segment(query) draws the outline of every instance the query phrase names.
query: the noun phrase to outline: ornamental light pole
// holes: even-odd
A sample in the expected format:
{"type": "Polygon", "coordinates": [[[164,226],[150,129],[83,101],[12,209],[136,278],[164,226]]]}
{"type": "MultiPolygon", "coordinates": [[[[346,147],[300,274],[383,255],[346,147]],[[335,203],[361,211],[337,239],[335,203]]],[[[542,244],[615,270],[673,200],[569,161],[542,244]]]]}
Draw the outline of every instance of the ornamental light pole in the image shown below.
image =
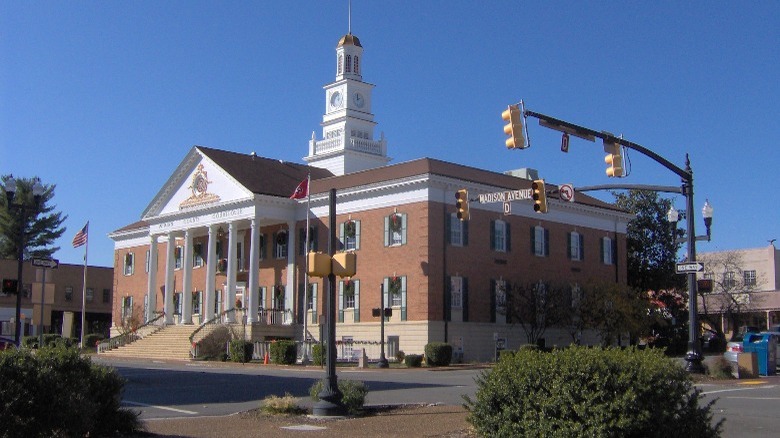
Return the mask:
{"type": "Polygon", "coordinates": [[[23,283],[22,278],[23,272],[24,252],[26,244],[26,224],[29,213],[37,213],[40,201],[45,190],[37,177],[32,187],[33,201],[33,205],[28,205],[26,197],[22,193],[22,185],[12,177],[11,175],[5,182],[5,191],[8,211],[18,212],[19,228],[19,234],[17,242],[17,283],[15,317],[15,343],[18,349],[21,345],[21,332],[22,328],[21,307],[21,299],[23,291],[23,283]],[[17,202],[14,203],[15,198],[17,202]]]}

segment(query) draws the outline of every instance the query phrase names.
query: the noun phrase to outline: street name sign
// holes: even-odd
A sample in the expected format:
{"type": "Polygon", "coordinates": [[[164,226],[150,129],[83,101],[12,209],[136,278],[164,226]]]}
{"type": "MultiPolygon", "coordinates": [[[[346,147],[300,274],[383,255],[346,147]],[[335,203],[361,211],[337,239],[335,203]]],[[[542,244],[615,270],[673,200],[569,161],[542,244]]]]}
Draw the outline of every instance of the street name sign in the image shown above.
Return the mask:
{"type": "Polygon", "coordinates": [[[56,259],[32,258],[32,266],[47,268],[51,269],[55,269],[58,267],[59,261],[56,259]]]}
{"type": "Polygon", "coordinates": [[[522,189],[500,192],[496,192],[478,195],[479,201],[481,204],[501,202],[503,203],[518,200],[532,199],[532,189],[522,189]]]}
{"type": "Polygon", "coordinates": [[[703,262],[687,262],[683,263],[676,263],[676,274],[683,274],[700,272],[704,271],[705,267],[703,262]]]}

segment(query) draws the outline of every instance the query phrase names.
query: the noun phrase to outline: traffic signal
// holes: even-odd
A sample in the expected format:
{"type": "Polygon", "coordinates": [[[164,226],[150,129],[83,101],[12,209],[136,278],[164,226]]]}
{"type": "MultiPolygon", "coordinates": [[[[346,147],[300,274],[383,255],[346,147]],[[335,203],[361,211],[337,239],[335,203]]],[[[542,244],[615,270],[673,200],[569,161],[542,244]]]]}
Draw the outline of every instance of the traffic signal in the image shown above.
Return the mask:
{"type": "Polygon", "coordinates": [[[532,197],[534,201],[534,211],[538,213],[547,213],[547,203],[544,180],[534,180],[532,183],[532,197]]]}
{"type": "Polygon", "coordinates": [[[468,191],[465,189],[461,189],[455,192],[457,217],[462,221],[468,221],[470,217],[469,208],[468,191]]]}
{"type": "Polygon", "coordinates": [[[525,148],[525,142],[523,134],[523,125],[521,117],[521,113],[518,104],[513,105],[509,105],[507,110],[503,111],[502,115],[502,119],[508,122],[508,124],[504,126],[504,131],[510,138],[506,140],[506,147],[509,149],[521,149],[525,148]]]}
{"type": "Polygon", "coordinates": [[[624,176],[623,159],[620,145],[616,143],[608,143],[604,142],[604,150],[607,154],[605,157],[605,162],[607,165],[606,173],[608,177],[620,177],[624,176]]]}
{"type": "Polygon", "coordinates": [[[17,294],[18,290],[18,281],[15,279],[2,279],[2,293],[7,294],[17,294]]]}

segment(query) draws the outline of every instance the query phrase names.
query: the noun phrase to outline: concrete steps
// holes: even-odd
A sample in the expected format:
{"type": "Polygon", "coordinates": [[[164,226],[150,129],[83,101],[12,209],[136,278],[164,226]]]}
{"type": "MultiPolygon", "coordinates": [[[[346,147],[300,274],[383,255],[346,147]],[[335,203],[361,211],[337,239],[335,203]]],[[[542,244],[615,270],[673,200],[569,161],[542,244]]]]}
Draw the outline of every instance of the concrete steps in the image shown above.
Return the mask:
{"type": "Polygon", "coordinates": [[[101,353],[100,356],[111,357],[145,358],[154,359],[162,359],[189,360],[191,347],[189,337],[197,327],[196,325],[170,325],[158,331],[141,339],[126,345],[101,353]]]}

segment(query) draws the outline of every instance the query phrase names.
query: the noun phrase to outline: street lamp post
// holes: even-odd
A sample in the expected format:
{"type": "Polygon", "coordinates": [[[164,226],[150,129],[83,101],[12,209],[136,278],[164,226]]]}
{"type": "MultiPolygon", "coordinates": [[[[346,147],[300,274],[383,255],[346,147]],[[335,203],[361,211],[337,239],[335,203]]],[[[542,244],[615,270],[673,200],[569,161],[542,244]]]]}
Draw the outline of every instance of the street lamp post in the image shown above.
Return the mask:
{"type": "Polygon", "coordinates": [[[23,273],[24,251],[26,243],[25,234],[27,217],[28,213],[36,213],[44,190],[38,178],[33,185],[32,190],[34,205],[27,205],[24,199],[17,199],[18,203],[14,203],[17,193],[21,192],[21,185],[11,175],[5,182],[5,189],[8,211],[19,211],[19,238],[17,244],[17,290],[15,314],[15,343],[17,347],[21,347],[21,332],[22,328],[21,307],[21,300],[23,289],[23,284],[22,277],[23,273]]]}

